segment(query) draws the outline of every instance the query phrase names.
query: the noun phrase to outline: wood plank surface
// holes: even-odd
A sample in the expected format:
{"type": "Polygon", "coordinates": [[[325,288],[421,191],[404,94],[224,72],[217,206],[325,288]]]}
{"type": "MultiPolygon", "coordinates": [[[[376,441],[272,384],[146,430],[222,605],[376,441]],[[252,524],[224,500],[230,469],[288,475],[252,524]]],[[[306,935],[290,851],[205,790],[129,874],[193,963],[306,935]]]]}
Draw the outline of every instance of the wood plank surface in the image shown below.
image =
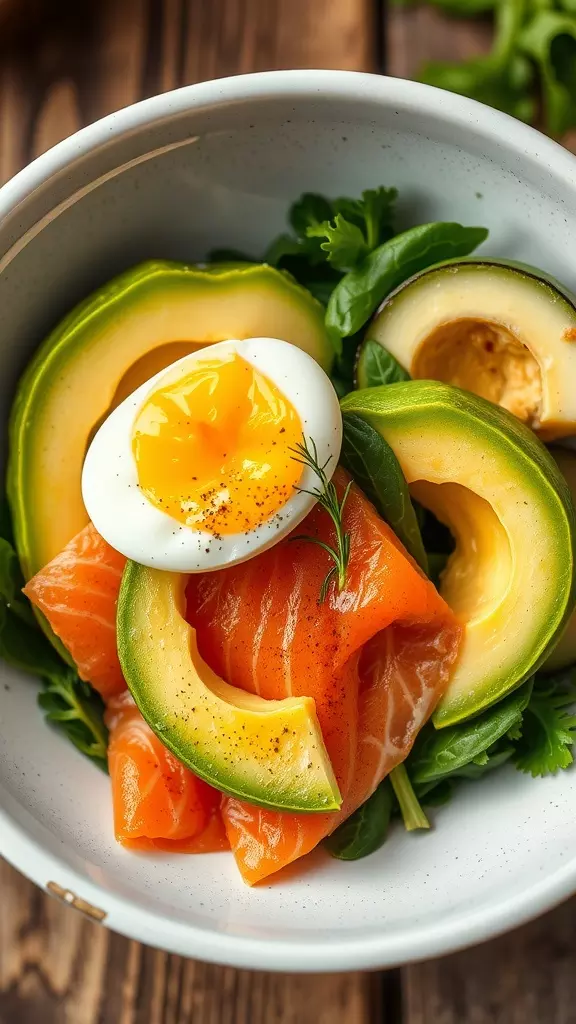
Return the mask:
{"type": "MultiPolygon", "coordinates": [[[[371,0],[95,0],[90,5],[57,0],[43,6],[38,0],[19,0],[27,7],[25,19],[14,23],[11,40],[0,37],[0,182],[7,179],[29,160],[85,124],[142,97],[199,80],[278,67],[334,67],[373,70],[371,0]]],[[[7,865],[0,863],[0,1024],[302,1024],[361,1024],[382,1019],[381,984],[378,975],[280,976],[213,967],[154,950],[116,936],[42,893],[7,865]]]]}
{"type": "MultiPolygon", "coordinates": [[[[531,926],[489,944],[455,956],[382,974],[281,976],[219,968],[168,955],[116,936],[41,892],[0,861],[0,1024],[385,1024],[576,1024],[576,974],[572,967],[576,936],[576,904],[571,902],[531,926]]],[[[402,76],[412,76],[423,59],[468,56],[487,49],[487,27],[453,22],[432,9],[391,10],[385,15],[380,0],[90,0],[0,0],[0,182],[7,179],[29,160],[86,123],[139,98],[201,79],[278,67],[327,67],[379,70],[402,76]]]]}

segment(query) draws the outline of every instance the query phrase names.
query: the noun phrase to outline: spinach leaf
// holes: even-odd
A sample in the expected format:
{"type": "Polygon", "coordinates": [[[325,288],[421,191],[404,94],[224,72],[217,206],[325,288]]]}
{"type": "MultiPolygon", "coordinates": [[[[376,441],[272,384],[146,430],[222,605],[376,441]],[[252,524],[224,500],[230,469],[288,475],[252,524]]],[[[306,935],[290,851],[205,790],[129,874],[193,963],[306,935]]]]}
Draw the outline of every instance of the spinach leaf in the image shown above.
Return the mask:
{"type": "Polygon", "coordinates": [[[375,387],[410,380],[410,375],[391,354],[378,341],[368,338],[360,345],[356,367],[356,380],[358,388],[375,387]]]}
{"type": "Polygon", "coordinates": [[[461,724],[437,731],[430,725],[420,733],[410,758],[409,765],[412,781],[418,786],[454,775],[473,762],[479,767],[486,767],[489,757],[482,763],[482,756],[499,740],[521,724],[523,713],[528,705],[532,688],[532,680],[477,717],[461,724]]]}
{"type": "Polygon", "coordinates": [[[473,761],[452,772],[450,778],[459,778],[473,781],[479,779],[489,772],[494,770],[500,767],[511,759],[514,753],[514,747],[506,741],[506,737],[503,737],[504,743],[503,747],[497,742],[493,749],[489,749],[486,753],[486,757],[481,762],[473,761]]]}
{"type": "Polygon", "coordinates": [[[393,794],[389,781],[385,779],[378,787],[372,796],[347,819],[325,840],[323,845],[333,857],[349,861],[359,859],[372,853],[382,845],[386,837],[392,812],[393,794]]]}
{"type": "Polygon", "coordinates": [[[427,560],[416,516],[405,479],[395,453],[378,431],[358,415],[345,413],[343,417],[343,438],[341,461],[351,474],[357,483],[420,566],[427,572],[427,560]]]}
{"type": "Polygon", "coordinates": [[[468,255],[488,236],[487,229],[476,227],[464,227],[455,223],[436,222],[418,226],[396,236],[377,248],[366,257],[359,266],[347,273],[338,284],[330,297],[326,318],[327,329],[335,341],[359,331],[386,296],[401,283],[416,273],[441,261],[468,255]]]}

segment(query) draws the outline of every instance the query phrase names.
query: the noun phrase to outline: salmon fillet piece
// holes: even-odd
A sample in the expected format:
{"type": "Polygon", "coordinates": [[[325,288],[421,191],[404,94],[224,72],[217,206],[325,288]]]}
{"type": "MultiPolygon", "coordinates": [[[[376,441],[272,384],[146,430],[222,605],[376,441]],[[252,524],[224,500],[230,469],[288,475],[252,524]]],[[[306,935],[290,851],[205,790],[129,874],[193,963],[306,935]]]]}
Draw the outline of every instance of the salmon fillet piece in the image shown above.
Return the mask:
{"type": "Polygon", "coordinates": [[[106,723],[109,729],[108,763],[111,776],[115,833],[120,844],[141,850],[166,850],[172,852],[210,852],[229,848],[219,809],[221,794],[197,778],[166,749],[146,724],[127,690],[118,659],[116,640],[116,608],[125,558],[109,546],[90,523],[60,553],[23,588],[31,601],[40,609],[75,661],[80,675],[99,691],[107,704],[106,723]]]}
{"type": "Polygon", "coordinates": [[[141,850],[159,849],[175,852],[210,852],[229,848],[219,811],[221,794],[195,776],[168,751],[142,718],[129,692],[125,690],[123,694],[112,699],[107,708],[106,722],[110,732],[108,760],[113,792],[114,823],[116,839],[124,846],[141,850]]]}
{"type": "MultiPolygon", "coordinates": [[[[223,815],[230,844],[243,877],[250,885],[259,882],[310,851],[373,793],[380,781],[407,756],[417,733],[431,713],[446,686],[458,652],[461,629],[452,612],[360,490],[352,486],[344,515],[344,525],[351,537],[351,551],[345,587],[339,594],[333,587],[325,604],[317,605],[321,585],[331,564],[328,554],[317,545],[289,538],[248,562],[218,572],[192,575],[188,587],[188,619],[196,630],[201,655],[216,672],[232,684],[270,699],[304,695],[313,696],[324,739],[344,799],[340,812],[313,814],[274,812],[230,797],[223,800],[223,815]]],[[[297,531],[334,545],[334,526],[323,508],[316,506],[297,531]]],[[[335,478],[340,497],[349,477],[340,469],[335,478]]]]}
{"type": "Polygon", "coordinates": [[[127,559],[106,543],[90,523],[46,566],[37,573],[24,587],[24,593],[43,614],[74,660],[80,677],[88,682],[107,700],[126,689],[117,653],[116,634],[116,607],[122,574],[127,559]]]}

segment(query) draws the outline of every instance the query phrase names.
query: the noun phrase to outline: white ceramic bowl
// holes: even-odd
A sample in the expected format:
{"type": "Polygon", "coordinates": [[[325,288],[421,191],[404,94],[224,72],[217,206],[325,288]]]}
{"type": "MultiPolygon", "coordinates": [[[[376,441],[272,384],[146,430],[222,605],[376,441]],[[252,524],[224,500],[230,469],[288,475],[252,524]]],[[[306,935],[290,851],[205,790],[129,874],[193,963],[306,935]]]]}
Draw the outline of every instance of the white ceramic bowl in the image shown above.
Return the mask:
{"type": "MultiPolygon", "coordinates": [[[[282,227],[288,203],[304,190],[349,195],[382,183],[400,188],[400,213],[406,225],[436,218],[489,226],[491,233],[485,252],[536,263],[573,287],[576,283],[576,161],[558,146],[502,114],[463,99],[408,82],[349,73],[302,71],[256,75],[201,84],[140,103],[85,129],[35,161],[0,191],[0,420],[4,423],[18,373],[49,327],[83,295],[124,268],[148,256],[195,260],[215,245],[239,246],[257,252],[282,227]]],[[[406,835],[399,827],[379,853],[350,865],[315,856],[307,871],[254,891],[244,887],[230,855],[152,858],[124,853],[113,841],[108,780],[45,725],[35,705],[36,687],[30,680],[0,669],[0,852],[42,887],[52,881],[105,911],[107,925],[132,937],[185,954],[244,967],[312,971],[377,967],[440,954],[483,939],[530,918],[576,890],[576,771],[539,782],[507,770],[461,790],[452,804],[438,811],[432,834],[406,835]]]]}

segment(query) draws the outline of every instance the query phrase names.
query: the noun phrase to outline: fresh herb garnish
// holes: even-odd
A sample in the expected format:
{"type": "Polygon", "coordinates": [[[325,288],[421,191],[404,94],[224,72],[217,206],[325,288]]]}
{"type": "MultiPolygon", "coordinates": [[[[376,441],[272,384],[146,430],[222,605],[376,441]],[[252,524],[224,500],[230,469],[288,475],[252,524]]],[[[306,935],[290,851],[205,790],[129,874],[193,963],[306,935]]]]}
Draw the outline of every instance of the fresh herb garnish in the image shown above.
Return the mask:
{"type": "Polygon", "coordinates": [[[300,492],[308,494],[315,498],[320,506],[330,515],[336,531],[336,543],[334,547],[313,536],[307,535],[298,535],[292,538],[294,541],[301,540],[316,544],[326,551],[334,563],[322,584],[319,597],[320,605],[326,600],[330,584],[335,580],[339,592],[344,588],[350,553],[350,534],[343,530],[343,513],[352,483],[352,480],[347,485],[341,500],[339,500],[335,485],[327,476],[325,470],[332,457],[330,456],[323,465],[319,465],[317,448],[314,440],[310,438],[310,447],[305,437],[302,443],[298,443],[294,448],[289,450],[293,452],[292,458],[303,466],[312,470],[320,481],[320,486],[312,490],[297,488],[300,492]]]}
{"type": "Polygon", "coordinates": [[[537,678],[523,718],[521,735],[516,738],[513,760],[518,769],[535,777],[553,774],[570,766],[573,761],[572,747],[576,739],[576,716],[572,713],[576,700],[576,670],[571,670],[550,676],[541,676],[537,678]]]}
{"type": "Polygon", "coordinates": [[[40,628],[28,601],[21,591],[23,582],[16,553],[7,538],[0,538],[0,658],[15,668],[40,678],[43,686],[37,701],[51,722],[83,753],[106,771],[107,731],[103,721],[104,706],[100,697],[88,684],[81,680],[75,671],[61,659],[40,628]]]}
{"type": "Polygon", "coordinates": [[[96,762],[101,769],[107,772],[107,730],[103,720],[104,705],[98,694],[69,667],[62,665],[62,669],[58,674],[44,679],[44,688],[38,696],[38,703],[45,713],[46,720],[52,723],[62,731],[79,751],[96,762]]]}

